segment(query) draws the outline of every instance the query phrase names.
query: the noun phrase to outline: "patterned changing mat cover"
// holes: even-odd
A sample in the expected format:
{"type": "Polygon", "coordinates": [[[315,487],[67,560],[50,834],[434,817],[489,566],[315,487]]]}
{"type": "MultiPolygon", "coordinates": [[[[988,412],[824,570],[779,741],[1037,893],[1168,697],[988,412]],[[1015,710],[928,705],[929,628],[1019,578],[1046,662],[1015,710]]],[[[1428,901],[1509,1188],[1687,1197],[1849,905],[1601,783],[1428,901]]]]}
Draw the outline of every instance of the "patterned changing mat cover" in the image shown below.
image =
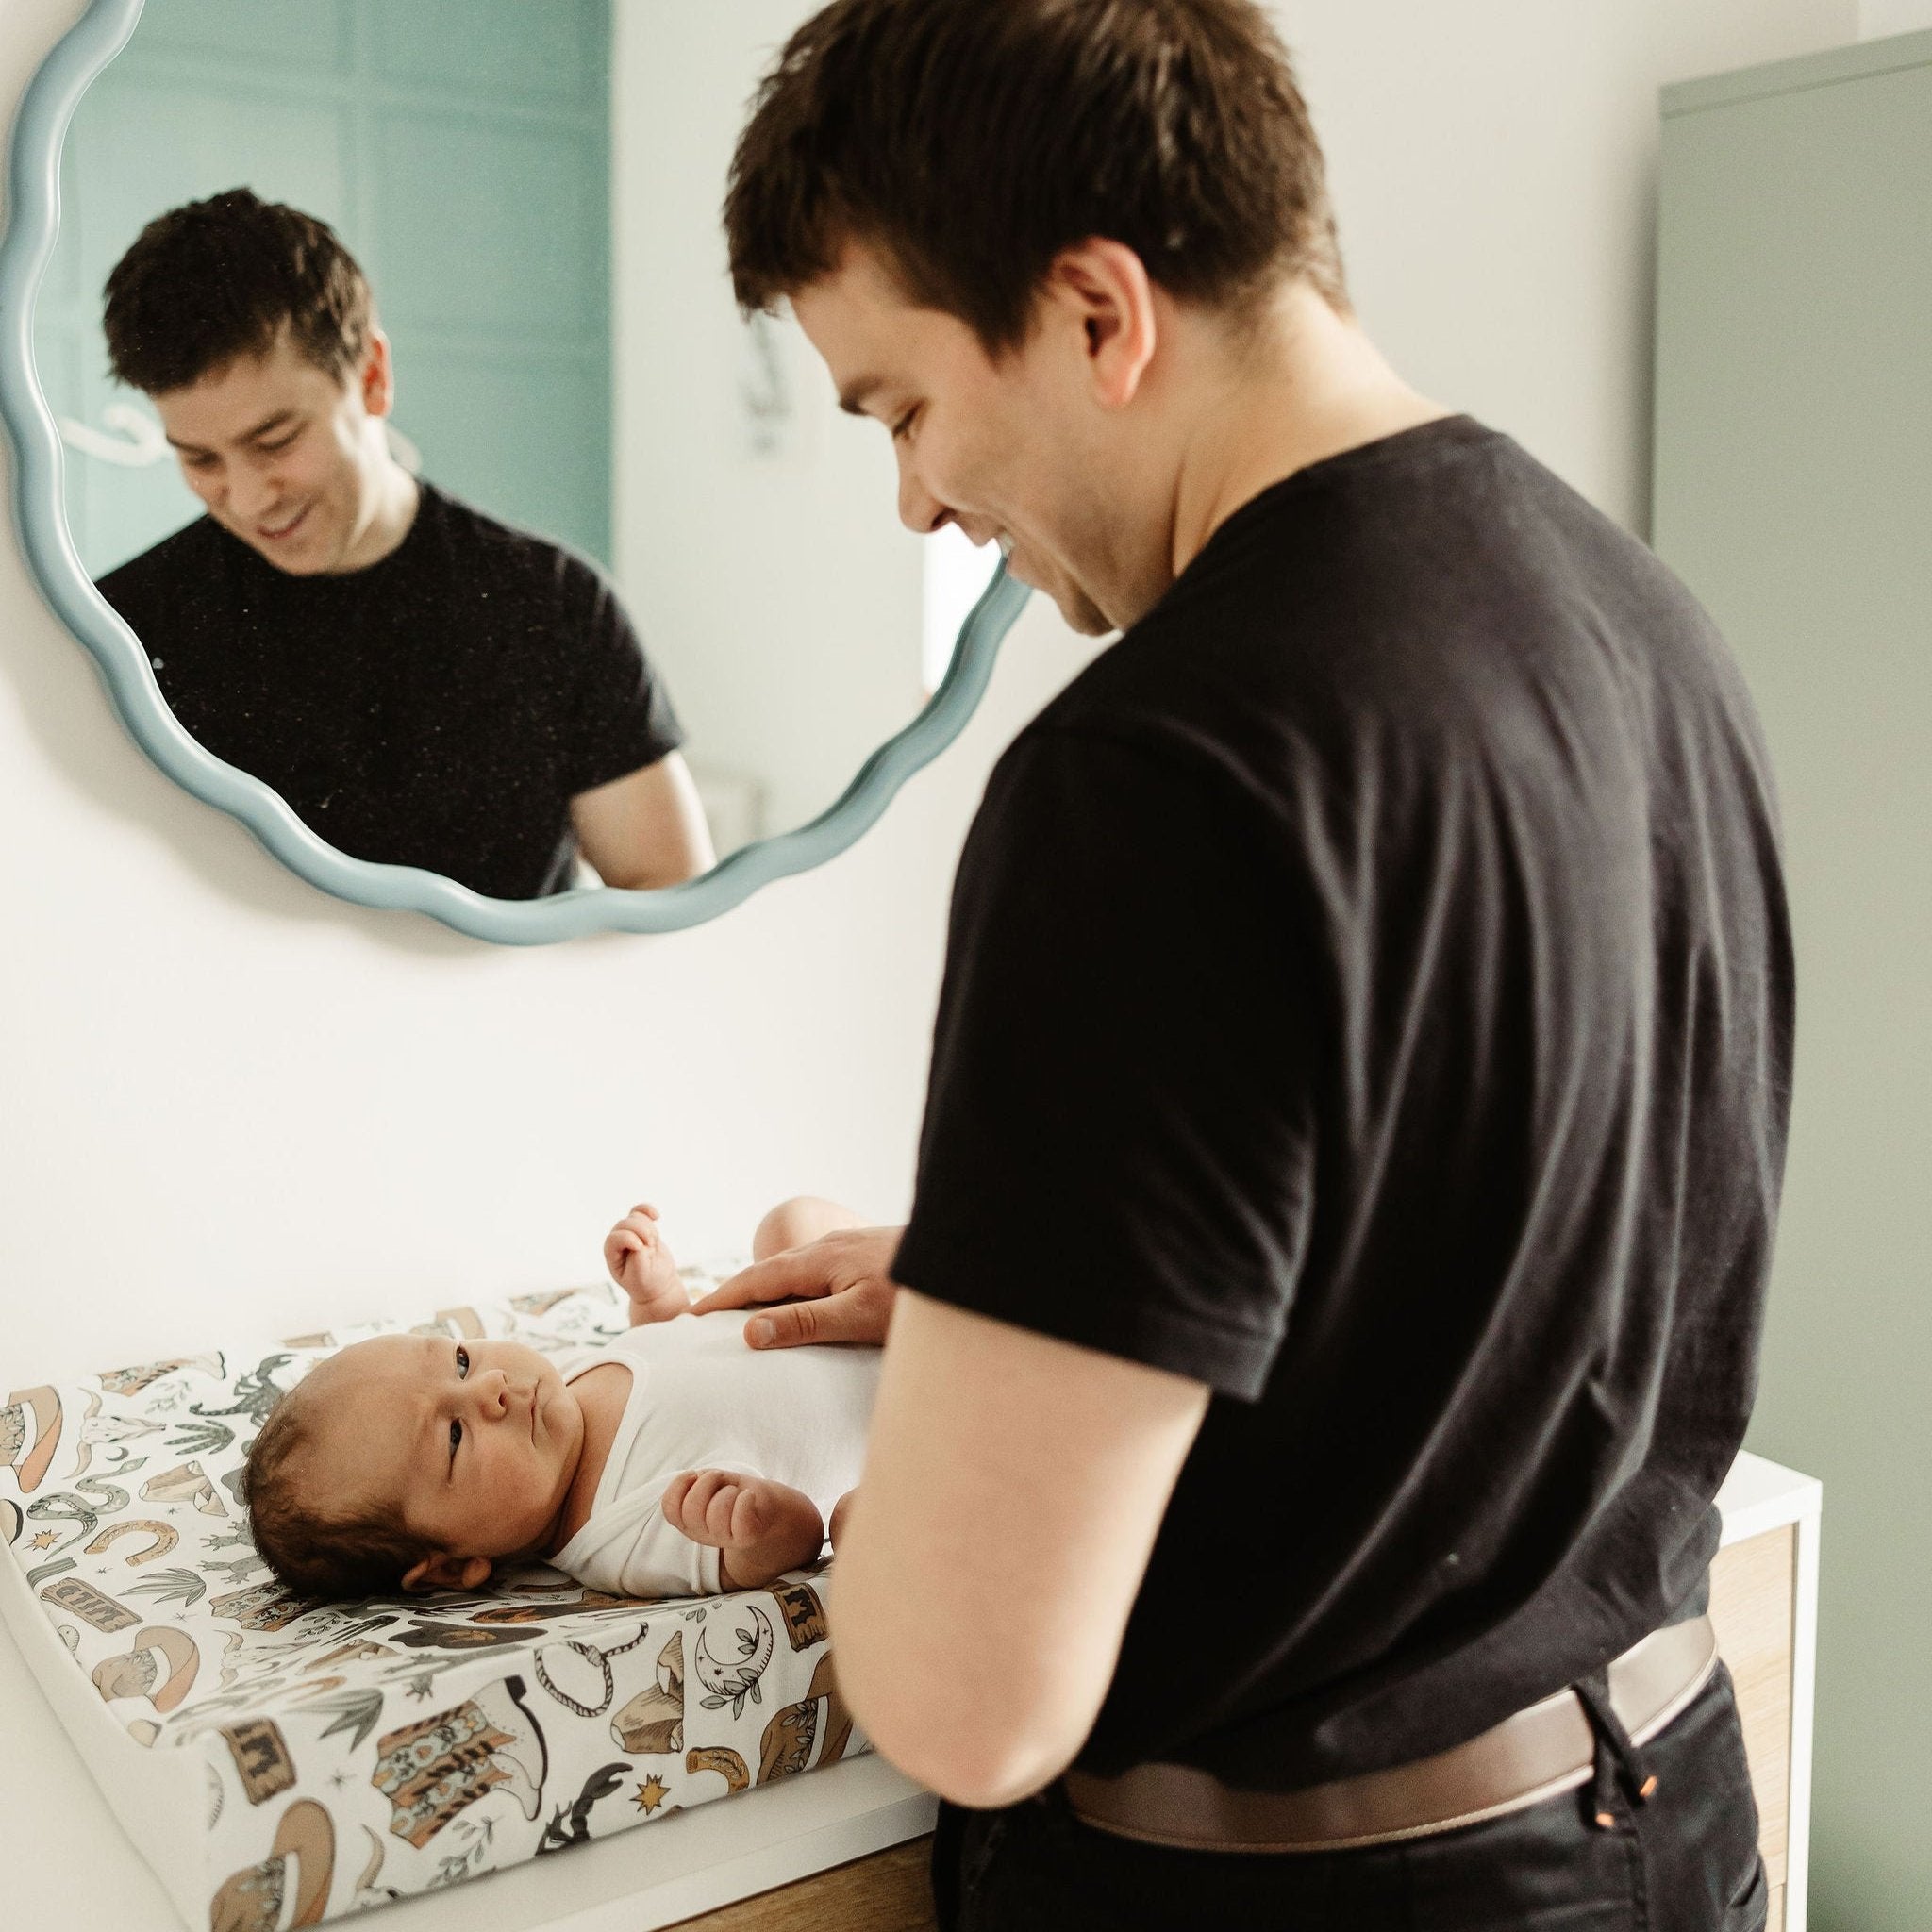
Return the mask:
{"type": "MultiPolygon", "coordinates": [[[[626,1305],[608,1285],[443,1310],[425,1324],[388,1322],[127,1367],[13,1392],[0,1406],[0,1536],[73,1659],[136,1746],[183,1754],[182,1774],[205,1786],[209,1923],[220,1932],[278,1932],[445,1886],[867,1749],[833,1690],[819,1574],[799,1571],[769,1590],[698,1600],[617,1600],[537,1565],[475,1592],[388,1598],[308,1610],[278,1588],[255,1553],[237,1491],[246,1447],[277,1398],[336,1347],[384,1331],[512,1337],[550,1354],[607,1339],[627,1325],[626,1305]]],[[[712,1285],[712,1271],[684,1271],[693,1295],[712,1285]]]]}

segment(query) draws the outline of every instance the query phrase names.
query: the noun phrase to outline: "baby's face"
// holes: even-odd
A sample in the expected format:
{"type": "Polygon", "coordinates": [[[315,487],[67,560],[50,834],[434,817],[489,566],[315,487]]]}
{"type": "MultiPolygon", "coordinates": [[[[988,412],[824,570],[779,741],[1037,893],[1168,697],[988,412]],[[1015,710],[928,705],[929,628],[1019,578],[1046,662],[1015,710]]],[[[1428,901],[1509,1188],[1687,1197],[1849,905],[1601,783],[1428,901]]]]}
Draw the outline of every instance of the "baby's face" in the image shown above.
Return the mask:
{"type": "Polygon", "coordinates": [[[453,1341],[445,1336],[391,1335],[354,1344],[317,1367],[303,1386],[304,1400],[316,1403],[313,1450],[303,1465],[303,1485],[322,1485],[314,1502],[331,1513],[354,1505],[395,1513],[427,1545],[458,1557],[508,1557],[542,1547],[560,1512],[578,1465],[584,1434],[582,1409],[547,1357],[520,1343],[502,1340],[453,1341]]]}

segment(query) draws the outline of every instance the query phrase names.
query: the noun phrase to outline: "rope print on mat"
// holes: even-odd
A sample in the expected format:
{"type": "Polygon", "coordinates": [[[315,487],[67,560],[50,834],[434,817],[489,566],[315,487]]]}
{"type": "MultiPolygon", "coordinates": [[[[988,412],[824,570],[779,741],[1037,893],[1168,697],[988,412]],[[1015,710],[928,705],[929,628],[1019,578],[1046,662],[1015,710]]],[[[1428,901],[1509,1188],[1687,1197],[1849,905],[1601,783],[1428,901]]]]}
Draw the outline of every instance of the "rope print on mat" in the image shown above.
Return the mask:
{"type": "MultiPolygon", "coordinates": [[[[0,1403],[0,1538],[110,1721],[150,1753],[181,1753],[179,1774],[204,1786],[209,1919],[217,1932],[298,1927],[444,1886],[866,1750],[833,1686],[822,1598],[814,1572],[799,1572],[765,1591],[684,1600],[619,1600],[534,1565],[482,1591],[382,1598],[310,1610],[280,1591],[255,1553],[237,1489],[246,1447],[277,1399],[335,1347],[384,1331],[512,1338],[552,1354],[607,1340],[626,1326],[626,1306],[613,1287],[520,1295],[499,1305],[444,1309],[414,1326],[391,1322],[108,1370],[70,1383],[20,1387],[0,1403]]],[[[715,1277],[686,1270],[693,1294],[715,1277]]]]}

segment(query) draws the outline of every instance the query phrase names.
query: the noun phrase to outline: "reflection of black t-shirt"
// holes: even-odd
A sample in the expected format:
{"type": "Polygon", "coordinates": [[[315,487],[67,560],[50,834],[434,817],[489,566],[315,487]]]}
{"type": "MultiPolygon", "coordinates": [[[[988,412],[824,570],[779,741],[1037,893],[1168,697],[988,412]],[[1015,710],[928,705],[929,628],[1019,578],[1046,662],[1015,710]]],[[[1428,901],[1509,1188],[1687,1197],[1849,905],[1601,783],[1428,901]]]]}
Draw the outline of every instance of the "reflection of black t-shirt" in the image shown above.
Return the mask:
{"type": "Polygon", "coordinates": [[[914,1208],[894,1274],[926,1295],[1205,1382],[1215,1392],[1165,1517],[1082,1768],[1107,1774],[1148,1758],[1196,1763],[1246,1789],[1290,1789],[1442,1750],[1599,1666],[1652,1628],[1702,1608],[1719,1524],[1710,1502],[1739,1446],[1751,1403],[1789,1103],[1793,978],[1767,757],[1740,675],[1704,611],[1657,558],[1507,438],[1464,416],[1439,420],[1320,462],[1265,491],[1224,523],[1156,608],[1045,708],[997,766],[960,863],[914,1208]]]}
{"type": "Polygon", "coordinates": [[[495,898],[532,898],[568,887],[575,844],[567,808],[572,796],[653,763],[682,741],[676,719],[614,593],[591,567],[554,544],[507,526],[425,484],[414,522],[398,549],[366,570],[336,576],[285,574],[206,516],[109,574],[98,586],[147,649],[162,691],[182,725],[211,754],[265,780],[323,839],[355,858],[425,867],[495,898]]]}

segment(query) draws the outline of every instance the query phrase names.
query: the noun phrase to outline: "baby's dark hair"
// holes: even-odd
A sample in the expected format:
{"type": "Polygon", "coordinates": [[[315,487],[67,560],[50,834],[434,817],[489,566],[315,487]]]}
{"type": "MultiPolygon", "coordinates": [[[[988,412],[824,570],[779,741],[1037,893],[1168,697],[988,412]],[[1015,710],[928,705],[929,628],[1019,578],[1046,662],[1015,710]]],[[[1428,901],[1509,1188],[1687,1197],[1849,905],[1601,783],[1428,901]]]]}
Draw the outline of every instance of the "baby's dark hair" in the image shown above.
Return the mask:
{"type": "Polygon", "coordinates": [[[404,1574],[427,1552],[421,1540],[408,1535],[394,1515],[365,1509],[338,1516],[325,1516],[303,1491],[298,1480],[302,1452],[315,1443],[310,1407],[299,1386],[275,1407],[246,1452],[242,1490],[258,1553],[285,1588],[298,1596],[325,1601],[348,1601],[398,1592],[404,1574]]]}

